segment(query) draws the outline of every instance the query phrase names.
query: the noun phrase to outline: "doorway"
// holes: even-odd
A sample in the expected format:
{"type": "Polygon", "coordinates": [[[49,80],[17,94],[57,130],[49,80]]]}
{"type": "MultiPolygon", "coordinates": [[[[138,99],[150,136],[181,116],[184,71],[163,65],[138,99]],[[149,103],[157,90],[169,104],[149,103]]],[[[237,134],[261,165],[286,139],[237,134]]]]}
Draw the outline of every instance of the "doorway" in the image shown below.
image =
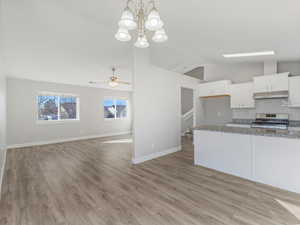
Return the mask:
{"type": "Polygon", "coordinates": [[[181,87],[181,135],[184,136],[192,136],[192,127],[193,129],[195,123],[194,122],[194,90],[189,88],[181,87]]]}

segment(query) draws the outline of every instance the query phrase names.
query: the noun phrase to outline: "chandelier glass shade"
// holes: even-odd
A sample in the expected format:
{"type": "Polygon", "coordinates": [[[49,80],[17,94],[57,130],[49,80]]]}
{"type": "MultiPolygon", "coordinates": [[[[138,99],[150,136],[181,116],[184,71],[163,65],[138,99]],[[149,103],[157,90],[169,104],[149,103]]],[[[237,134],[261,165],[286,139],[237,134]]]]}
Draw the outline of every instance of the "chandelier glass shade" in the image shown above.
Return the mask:
{"type": "Polygon", "coordinates": [[[119,22],[119,27],[125,29],[129,30],[133,30],[136,29],[137,25],[136,21],[135,23],[134,15],[130,8],[127,6],[124,10],[122,14],[121,18],[119,22]]]}
{"type": "Polygon", "coordinates": [[[147,20],[145,24],[146,28],[151,31],[155,31],[162,28],[164,24],[163,25],[163,21],[162,21],[158,12],[157,9],[153,8],[150,12],[148,16],[147,20]]]}
{"type": "Polygon", "coordinates": [[[163,28],[164,24],[155,5],[154,0],[150,0],[146,7],[143,0],[128,0],[127,5],[123,11],[121,18],[118,24],[119,28],[115,36],[117,40],[124,42],[130,41],[132,39],[129,31],[133,30],[137,30],[137,39],[134,46],[140,48],[146,48],[150,46],[147,38],[147,34],[154,34],[152,38],[154,42],[160,43],[164,42],[168,40],[168,36],[163,28]]]}
{"type": "Polygon", "coordinates": [[[118,30],[118,31],[115,36],[116,39],[123,42],[126,42],[131,40],[131,36],[128,31],[129,30],[124,29],[126,28],[121,28],[121,26],[118,30]]]}
{"type": "Polygon", "coordinates": [[[168,40],[168,36],[166,34],[164,29],[163,28],[161,29],[156,31],[153,37],[152,38],[153,41],[159,43],[160,43],[164,42],[168,40]]]}
{"type": "Polygon", "coordinates": [[[146,37],[147,36],[141,36],[141,37],[139,36],[135,44],[134,43],[135,47],[142,48],[148,48],[150,45],[146,37]]]}

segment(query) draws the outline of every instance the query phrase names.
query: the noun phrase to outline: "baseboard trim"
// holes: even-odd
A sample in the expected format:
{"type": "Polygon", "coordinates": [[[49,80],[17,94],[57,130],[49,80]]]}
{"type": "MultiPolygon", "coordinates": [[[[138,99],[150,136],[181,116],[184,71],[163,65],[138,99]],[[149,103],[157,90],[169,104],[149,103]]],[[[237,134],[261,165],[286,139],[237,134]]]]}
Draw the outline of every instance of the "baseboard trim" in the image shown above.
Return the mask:
{"type": "Polygon", "coordinates": [[[7,150],[5,145],[1,145],[3,146],[0,146],[0,151],[4,151],[3,158],[4,156],[3,161],[3,163],[0,169],[1,169],[0,172],[0,201],[1,199],[2,194],[2,189],[4,174],[6,162],[6,154],[7,150]]]}
{"type": "Polygon", "coordinates": [[[139,164],[144,162],[150,160],[157,158],[173,153],[177,152],[182,150],[181,144],[180,146],[179,146],[162,151],[150,154],[150,155],[145,156],[137,158],[133,158],[132,161],[133,164],[139,164]]]}
{"type": "Polygon", "coordinates": [[[121,135],[131,134],[133,132],[129,131],[124,132],[110,133],[98,135],[83,136],[81,137],[62,139],[58,139],[50,141],[33,142],[20,144],[15,144],[7,146],[7,149],[17,148],[21,148],[28,147],[45,145],[61,143],[68,142],[83,140],[99,138],[107,137],[111,137],[121,135]]]}

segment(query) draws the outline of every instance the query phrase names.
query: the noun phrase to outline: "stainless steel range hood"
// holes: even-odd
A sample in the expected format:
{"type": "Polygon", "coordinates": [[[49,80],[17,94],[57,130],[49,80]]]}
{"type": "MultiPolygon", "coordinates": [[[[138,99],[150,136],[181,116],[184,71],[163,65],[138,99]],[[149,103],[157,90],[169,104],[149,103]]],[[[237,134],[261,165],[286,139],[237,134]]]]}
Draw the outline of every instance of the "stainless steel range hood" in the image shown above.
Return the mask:
{"type": "Polygon", "coordinates": [[[258,100],[261,99],[281,99],[288,98],[289,96],[289,91],[277,91],[275,92],[266,92],[258,93],[254,93],[254,99],[258,100]]]}

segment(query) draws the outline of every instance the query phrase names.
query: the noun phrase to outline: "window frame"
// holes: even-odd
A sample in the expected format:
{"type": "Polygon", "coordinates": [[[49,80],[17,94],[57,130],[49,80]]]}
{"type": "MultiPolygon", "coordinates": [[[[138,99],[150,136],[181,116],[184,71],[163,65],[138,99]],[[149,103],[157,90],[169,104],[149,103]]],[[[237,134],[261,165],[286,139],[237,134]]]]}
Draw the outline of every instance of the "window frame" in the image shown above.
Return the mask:
{"type": "Polygon", "coordinates": [[[75,94],[67,93],[49,92],[38,92],[36,95],[36,122],[39,124],[49,124],[62,123],[75,122],[79,122],[80,120],[80,100],[79,95],[75,94]],[[53,96],[58,97],[58,120],[40,120],[39,117],[39,96],[53,96]],[[61,119],[60,110],[60,98],[62,97],[72,97],[76,98],[76,118],[74,119],[61,119]]]}
{"type": "Polygon", "coordinates": [[[125,120],[129,119],[129,99],[125,97],[104,97],[102,103],[103,116],[104,120],[110,121],[119,120],[125,120]],[[116,117],[117,116],[117,111],[116,111],[114,116],[116,116],[113,118],[105,118],[104,115],[105,115],[104,108],[104,101],[106,101],[107,100],[113,100],[115,108],[116,106],[117,99],[118,100],[122,100],[126,101],[126,106],[127,112],[126,117],[116,117]]]}

